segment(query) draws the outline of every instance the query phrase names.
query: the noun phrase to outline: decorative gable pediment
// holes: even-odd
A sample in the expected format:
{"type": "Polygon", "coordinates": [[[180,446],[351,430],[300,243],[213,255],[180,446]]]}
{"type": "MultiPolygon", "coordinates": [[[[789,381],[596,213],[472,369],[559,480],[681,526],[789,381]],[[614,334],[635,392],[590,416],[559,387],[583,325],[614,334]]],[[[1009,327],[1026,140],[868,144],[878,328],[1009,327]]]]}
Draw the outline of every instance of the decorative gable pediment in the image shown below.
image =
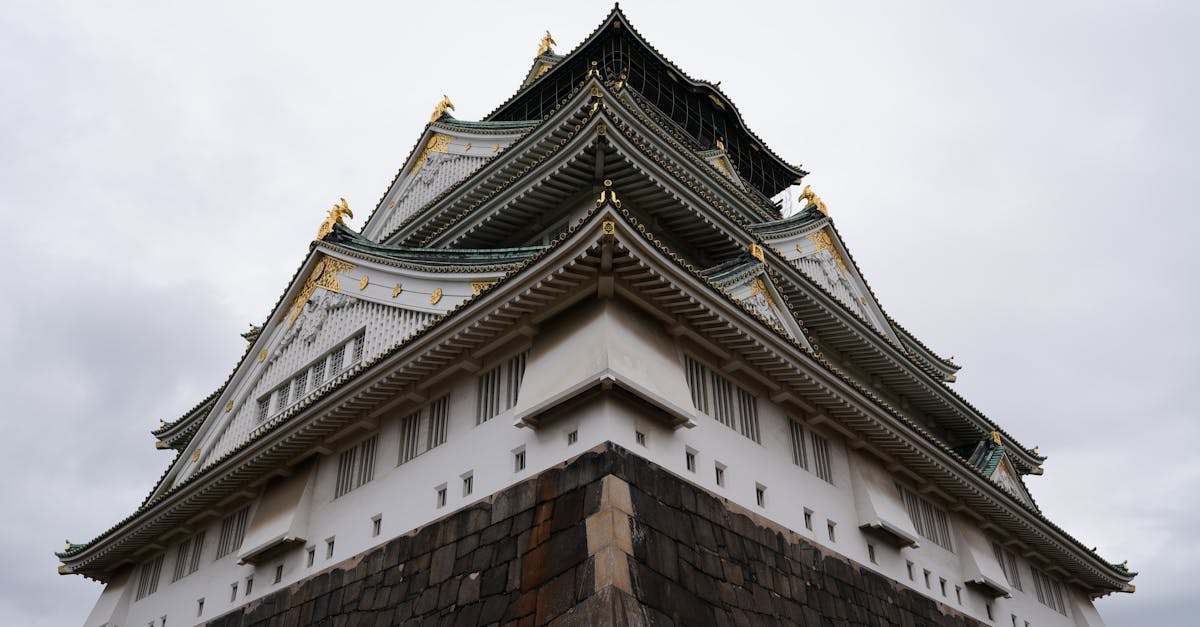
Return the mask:
{"type": "Polygon", "coordinates": [[[765,322],[789,335],[800,344],[811,350],[812,347],[795,317],[787,307],[784,299],[762,263],[752,261],[732,264],[723,264],[706,272],[720,288],[765,322]]]}
{"type": "Polygon", "coordinates": [[[343,374],[367,363],[424,329],[431,322],[481,292],[540,249],[512,249],[495,253],[467,250],[402,249],[376,246],[340,225],[316,247],[223,390],[210,407],[194,437],[158,491],[177,483],[255,437],[265,425],[299,410],[337,384],[343,374]]]}
{"type": "Polygon", "coordinates": [[[1017,498],[1030,506],[1035,506],[1027,490],[1017,474],[1013,471],[1012,466],[1005,453],[1001,458],[995,469],[990,476],[991,480],[1017,498]]]}
{"type": "Polygon", "coordinates": [[[485,124],[459,121],[448,117],[442,119],[429,125],[363,229],[363,234],[370,239],[377,241],[428,203],[490,161],[522,135],[532,124],[485,124]]]}
{"type": "Polygon", "coordinates": [[[850,261],[846,249],[829,220],[814,207],[810,206],[800,214],[774,224],[757,225],[756,229],[768,244],[776,249],[810,278],[858,316],[884,334],[895,337],[894,331],[855,267],[850,261]]]}

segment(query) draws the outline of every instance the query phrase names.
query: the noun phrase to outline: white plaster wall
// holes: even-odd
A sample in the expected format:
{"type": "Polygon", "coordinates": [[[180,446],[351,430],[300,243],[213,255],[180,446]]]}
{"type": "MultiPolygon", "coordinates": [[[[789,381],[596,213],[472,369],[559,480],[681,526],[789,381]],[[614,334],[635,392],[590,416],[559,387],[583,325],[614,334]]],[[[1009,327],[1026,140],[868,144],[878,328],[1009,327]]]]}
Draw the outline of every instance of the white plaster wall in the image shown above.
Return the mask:
{"type": "MultiPolygon", "coordinates": [[[[400,419],[414,408],[402,407],[381,421],[375,480],[338,499],[333,499],[338,453],[319,460],[307,541],[276,560],[256,567],[236,564],[234,554],[213,563],[221,521],[209,525],[202,569],[176,583],[170,583],[177,542],[168,546],[158,592],[130,605],[128,625],[145,625],[166,615],[171,626],[210,619],[445,515],[609,440],[662,466],[686,480],[798,532],[810,540],[965,613],[986,621],[985,602],[993,602],[993,623],[1007,627],[1015,613],[1018,626],[1073,626],[1074,620],[1037,603],[1028,564],[1021,564],[1025,592],[993,601],[963,584],[958,555],[925,541],[920,548],[897,550],[859,531],[848,466],[849,450],[838,434],[806,425],[830,439],[833,486],[792,464],[788,414],[759,394],[762,445],[705,416],[698,416],[696,428],[672,430],[634,404],[604,396],[534,429],[514,427],[511,409],[480,425],[475,425],[476,379],[471,375],[432,391],[431,400],[450,393],[450,414],[447,443],[397,467],[400,419]],[[514,473],[512,449],[526,446],[526,469],[514,473]],[[474,473],[474,494],[462,496],[461,474],[474,473]],[[435,507],[435,485],[449,486],[446,507],[435,507]],[[686,470],[685,453],[687,446],[697,451],[696,473],[686,470]],[[714,463],[727,465],[725,486],[715,485],[714,463]],[[767,487],[766,506],[760,509],[755,502],[756,483],[767,487]],[[814,531],[804,529],[803,512],[806,507],[814,511],[814,531]],[[306,546],[316,546],[316,561],[312,567],[305,566],[306,546]],[[382,534],[372,538],[372,517],[382,514],[382,534]],[[836,522],[836,541],[829,541],[825,521],[836,522]],[[325,539],[336,537],[334,555],[326,558],[325,539]],[[254,575],[254,593],[244,596],[245,577],[254,575]],[[867,541],[875,543],[877,564],[868,560],[867,541]],[[914,561],[915,581],[907,579],[905,560],[914,561]],[[204,616],[196,617],[196,599],[206,598],[204,616]],[[239,598],[230,603],[230,584],[239,582],[239,598]],[[276,565],[284,565],[282,582],[272,583],[276,565]],[[923,569],[931,570],[931,588],[923,586],[923,569]],[[940,595],[938,578],[947,578],[947,596],[940,595]],[[578,430],[578,442],[567,445],[567,433],[578,430]],[[956,600],[954,586],[963,586],[963,604],[956,600]],[[635,431],[646,434],[645,446],[636,443],[635,431]]],[[[367,437],[367,431],[339,441],[339,451],[367,437]]],[[[747,390],[762,392],[749,380],[732,378],[747,390]]],[[[484,371],[512,355],[506,354],[484,365],[484,371]]],[[[968,524],[967,520],[952,515],[952,525],[968,524]]]]}

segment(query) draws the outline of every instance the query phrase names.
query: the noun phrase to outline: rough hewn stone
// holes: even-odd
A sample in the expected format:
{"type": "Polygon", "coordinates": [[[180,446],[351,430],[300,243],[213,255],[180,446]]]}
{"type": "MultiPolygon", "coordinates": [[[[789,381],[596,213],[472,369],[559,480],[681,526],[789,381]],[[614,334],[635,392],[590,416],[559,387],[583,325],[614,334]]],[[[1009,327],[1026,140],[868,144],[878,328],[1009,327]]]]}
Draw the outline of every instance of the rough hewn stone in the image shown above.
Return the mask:
{"type": "Polygon", "coordinates": [[[748,513],[610,443],[471,506],[211,621],[213,627],[273,627],[277,625],[495,625],[572,627],[586,625],[639,626],[710,625],[947,625],[971,627],[982,624],[748,513]]]}

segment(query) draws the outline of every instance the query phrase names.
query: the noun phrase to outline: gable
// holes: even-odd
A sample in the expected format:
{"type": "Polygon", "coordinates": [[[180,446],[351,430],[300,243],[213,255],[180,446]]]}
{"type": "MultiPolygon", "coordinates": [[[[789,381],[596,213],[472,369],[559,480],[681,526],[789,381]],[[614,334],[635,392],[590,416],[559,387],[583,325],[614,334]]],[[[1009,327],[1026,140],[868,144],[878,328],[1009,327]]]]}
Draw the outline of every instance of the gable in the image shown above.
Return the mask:
{"type": "MultiPolygon", "coordinates": [[[[796,229],[774,230],[768,225],[762,225],[756,229],[767,243],[850,310],[878,331],[895,339],[895,334],[878,304],[866,286],[865,282],[849,258],[845,247],[828,218],[818,213],[796,229]]],[[[809,207],[805,212],[816,213],[815,208],[809,207]]]]}
{"type": "Polygon", "coordinates": [[[772,278],[767,272],[764,264],[755,260],[727,263],[704,272],[718,287],[741,304],[747,311],[763,320],[767,324],[788,335],[795,341],[809,350],[814,350],[795,316],[787,306],[772,278]]]}
{"type": "Polygon", "coordinates": [[[429,124],[374,212],[363,227],[363,233],[367,238],[377,241],[421,208],[457,183],[465,179],[518,139],[532,125],[526,124],[486,124],[463,122],[449,118],[429,124]]]}
{"type": "MultiPolygon", "coordinates": [[[[501,259],[506,251],[473,257],[474,251],[425,251],[397,249],[396,256],[429,259],[421,265],[365,255],[355,249],[369,246],[339,226],[330,241],[318,243],[280,304],[205,417],[196,434],[155,493],[189,477],[254,437],[266,425],[302,409],[353,371],[370,362],[475,296],[518,266],[514,263],[489,263],[501,259]],[[438,257],[460,262],[439,264],[438,257]]],[[[533,252],[516,249],[506,253],[513,259],[533,252]]]]}

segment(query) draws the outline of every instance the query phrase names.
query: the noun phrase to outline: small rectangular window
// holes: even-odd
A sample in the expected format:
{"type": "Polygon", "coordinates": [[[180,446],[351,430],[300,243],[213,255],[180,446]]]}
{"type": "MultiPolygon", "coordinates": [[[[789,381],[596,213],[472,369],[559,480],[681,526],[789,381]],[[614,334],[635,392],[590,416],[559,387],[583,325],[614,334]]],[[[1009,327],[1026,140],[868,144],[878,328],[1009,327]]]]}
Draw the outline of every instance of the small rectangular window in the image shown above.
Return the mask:
{"type": "Polygon", "coordinates": [[[466,497],[472,494],[473,490],[473,473],[468,472],[462,476],[462,496],[466,497]]]}
{"type": "Polygon", "coordinates": [[[197,618],[203,615],[205,599],[200,597],[197,602],[197,618]]]}
{"type": "Polygon", "coordinates": [[[993,612],[993,608],[991,603],[987,602],[985,605],[986,613],[988,620],[994,620],[993,612]]]}
{"type": "Polygon", "coordinates": [[[947,596],[947,581],[943,578],[939,578],[940,591],[943,597],[947,596]]]}
{"type": "Polygon", "coordinates": [[[715,463],[715,479],[718,486],[725,486],[725,475],[726,467],[719,463],[715,463]]]}
{"type": "Polygon", "coordinates": [[[444,507],[447,503],[447,489],[445,484],[435,488],[436,496],[436,507],[440,508],[444,507]]]}
{"type": "Polygon", "coordinates": [[[578,439],[578,430],[573,430],[567,434],[567,442],[568,446],[577,443],[578,439]]]}
{"type": "Polygon", "coordinates": [[[806,507],[803,512],[804,518],[804,524],[806,529],[813,532],[813,516],[814,512],[806,507]]]}
{"type": "Polygon", "coordinates": [[[875,545],[868,543],[867,545],[868,555],[869,561],[874,564],[877,564],[876,552],[875,545]]]}
{"type": "Polygon", "coordinates": [[[1012,627],[1018,627],[1018,617],[1014,614],[1011,615],[1012,627]]]}
{"type": "Polygon", "coordinates": [[[334,554],[335,544],[335,537],[331,537],[326,540],[326,559],[332,558],[334,554]]]}
{"type": "Polygon", "coordinates": [[[955,588],[957,603],[962,606],[962,587],[957,585],[956,584],[955,588]]]}
{"type": "Polygon", "coordinates": [[[371,519],[372,525],[371,524],[372,533],[372,537],[378,537],[381,533],[382,525],[382,521],[381,514],[375,516],[371,519]]]}
{"type": "Polygon", "coordinates": [[[315,560],[315,555],[316,551],[315,546],[311,546],[307,548],[306,561],[306,567],[313,567],[315,560]]]}
{"type": "Polygon", "coordinates": [[[514,451],[514,472],[520,472],[524,470],[526,466],[526,455],[525,448],[522,447],[514,451]]]}
{"type": "Polygon", "coordinates": [[[914,568],[914,563],[911,561],[906,561],[907,573],[908,577],[910,581],[915,581],[914,568]]]}
{"type": "Polygon", "coordinates": [[[646,446],[646,436],[643,432],[639,431],[635,431],[635,440],[637,444],[642,446],[646,446]]]}
{"type": "Polygon", "coordinates": [[[830,542],[836,542],[836,523],[830,520],[827,520],[827,534],[830,542]]]}
{"type": "Polygon", "coordinates": [[[686,468],[689,472],[696,473],[696,451],[689,449],[685,449],[685,462],[686,468]]]}
{"type": "Polygon", "coordinates": [[[238,588],[239,586],[237,582],[231,584],[230,602],[232,603],[236,601],[238,593],[238,588]]]}
{"type": "Polygon", "coordinates": [[[756,484],[756,502],[759,507],[765,507],[766,497],[766,487],[760,484],[756,484]]]}
{"type": "Polygon", "coordinates": [[[254,579],[252,576],[246,578],[245,582],[244,591],[244,597],[248,597],[252,592],[253,588],[254,579]]]}
{"type": "Polygon", "coordinates": [[[277,584],[281,581],[283,573],[283,565],[279,563],[276,567],[274,575],[274,579],[273,583],[277,584]]]}
{"type": "Polygon", "coordinates": [[[931,572],[927,569],[923,569],[924,582],[927,589],[931,589],[931,572]]]}

